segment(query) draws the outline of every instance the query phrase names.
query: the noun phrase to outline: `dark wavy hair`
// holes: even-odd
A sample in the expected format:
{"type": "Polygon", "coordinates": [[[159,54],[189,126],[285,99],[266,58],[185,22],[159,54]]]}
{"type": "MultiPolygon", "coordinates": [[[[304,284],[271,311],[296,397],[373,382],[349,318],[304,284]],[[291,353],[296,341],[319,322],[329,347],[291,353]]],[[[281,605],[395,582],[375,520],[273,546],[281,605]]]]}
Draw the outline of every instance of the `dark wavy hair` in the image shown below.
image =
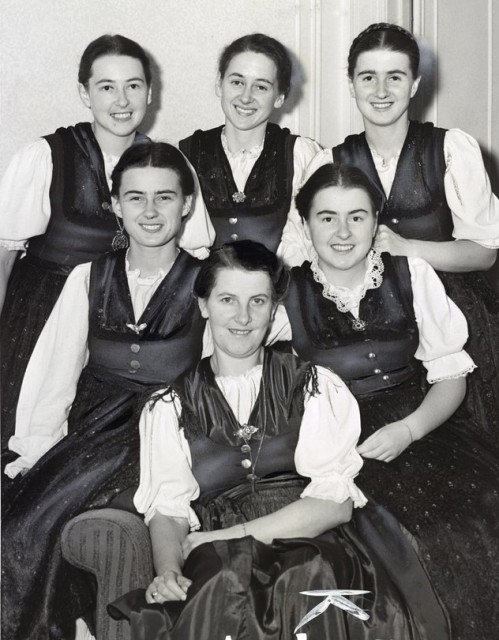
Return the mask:
{"type": "Polygon", "coordinates": [[[302,186],[295,199],[296,206],[299,214],[303,220],[308,221],[313,200],[319,191],[328,187],[341,187],[347,189],[360,188],[369,196],[374,211],[380,211],[385,201],[385,197],[378,188],[371,181],[366,174],[355,166],[344,164],[337,164],[329,163],[322,166],[315,171],[302,186]]]}
{"type": "Polygon", "coordinates": [[[194,292],[200,298],[205,299],[209,297],[216,284],[218,272],[224,269],[240,269],[250,272],[264,272],[268,274],[272,287],[272,299],[275,304],[284,296],[288,283],[288,273],[280,259],[262,244],[251,240],[241,240],[222,245],[221,247],[211,252],[210,256],[204,260],[194,285],[194,292]]]}
{"type": "Polygon", "coordinates": [[[195,185],[193,175],[184,155],[175,147],[165,142],[149,142],[133,145],[126,150],[121,157],[112,173],[112,188],[111,192],[113,196],[118,197],[123,174],[126,169],[147,167],[171,169],[178,175],[183,195],[186,196],[193,194],[195,185]]]}
{"type": "Polygon", "coordinates": [[[128,56],[136,59],[140,61],[142,65],[147,86],[151,86],[151,62],[149,57],[141,46],[136,42],[119,34],[113,35],[109,34],[105,34],[93,41],[87,46],[82,55],[79,66],[78,81],[86,87],[92,74],[92,64],[99,58],[108,55],[128,56]]]}
{"type": "Polygon", "coordinates": [[[291,86],[292,61],[289,54],[285,47],[277,40],[264,34],[258,33],[253,33],[237,39],[227,46],[222,52],[219,59],[218,70],[221,78],[223,79],[232,58],[241,53],[249,51],[263,54],[273,61],[277,70],[278,92],[286,97],[288,96],[291,86]]]}
{"type": "Polygon", "coordinates": [[[365,52],[377,49],[385,49],[405,54],[408,56],[411,70],[414,78],[418,77],[420,57],[420,53],[418,45],[413,35],[405,29],[397,25],[388,23],[374,23],[361,32],[353,41],[349,51],[348,60],[348,77],[352,80],[359,55],[365,52]]]}

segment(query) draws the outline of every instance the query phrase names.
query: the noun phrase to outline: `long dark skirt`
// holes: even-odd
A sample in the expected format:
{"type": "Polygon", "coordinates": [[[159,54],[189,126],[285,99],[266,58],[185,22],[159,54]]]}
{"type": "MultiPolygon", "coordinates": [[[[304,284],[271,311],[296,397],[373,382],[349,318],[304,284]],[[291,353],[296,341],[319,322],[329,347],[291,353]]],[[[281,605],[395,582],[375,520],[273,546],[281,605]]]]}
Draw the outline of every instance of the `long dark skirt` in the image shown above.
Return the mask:
{"type": "MultiPolygon", "coordinates": [[[[366,459],[356,483],[387,508],[414,537],[433,585],[443,600],[451,619],[453,640],[475,640],[494,637],[499,627],[499,608],[495,606],[493,593],[499,593],[499,457],[496,448],[479,446],[473,436],[477,433],[465,412],[459,412],[446,424],[441,426],[421,440],[415,442],[394,461],[387,463],[366,459]],[[466,435],[467,429],[473,437],[466,435]]],[[[423,394],[416,383],[391,391],[385,391],[370,398],[358,398],[361,410],[364,439],[381,426],[405,417],[420,404],[423,394]]]]}
{"type": "Polygon", "coordinates": [[[138,387],[125,389],[116,382],[97,380],[85,369],[80,380],[69,421],[69,434],[49,451],[24,477],[13,481],[4,498],[4,516],[2,528],[2,637],[11,640],[68,640],[74,637],[75,620],[89,611],[94,601],[93,585],[62,558],[59,538],[64,525],[73,517],[89,509],[105,507],[120,493],[138,484],[140,443],[136,407],[137,396],[143,391],[138,387]]]}
{"type": "MultiPolygon", "coordinates": [[[[10,279],[0,322],[0,338],[1,360],[0,378],[1,400],[1,449],[5,451],[9,438],[14,434],[15,424],[15,414],[23,377],[32,352],[43,328],[59,296],[72,268],[39,261],[31,257],[16,260],[10,279]]],[[[7,460],[12,459],[11,455],[7,460]]]]}
{"type": "MultiPolygon", "coordinates": [[[[108,608],[114,617],[127,617],[131,623],[133,640],[213,640],[231,635],[232,640],[295,640],[294,629],[305,614],[325,598],[301,595],[302,590],[331,589],[365,589],[371,593],[350,599],[369,613],[369,620],[363,621],[333,606],[304,626],[301,630],[320,640],[375,640],[381,638],[410,638],[414,640],[449,639],[446,616],[411,543],[398,524],[383,508],[371,505],[355,511],[353,521],[315,538],[280,539],[267,546],[250,536],[200,545],[190,554],[182,572],[193,581],[185,602],[146,605],[143,591],[130,592],[108,608]]],[[[260,508],[265,513],[269,504],[275,506],[275,495],[266,500],[260,493],[252,504],[251,495],[240,501],[233,495],[218,500],[215,509],[222,510],[213,521],[227,521],[229,511],[233,510],[236,522],[249,515],[256,517],[260,508]]]]}

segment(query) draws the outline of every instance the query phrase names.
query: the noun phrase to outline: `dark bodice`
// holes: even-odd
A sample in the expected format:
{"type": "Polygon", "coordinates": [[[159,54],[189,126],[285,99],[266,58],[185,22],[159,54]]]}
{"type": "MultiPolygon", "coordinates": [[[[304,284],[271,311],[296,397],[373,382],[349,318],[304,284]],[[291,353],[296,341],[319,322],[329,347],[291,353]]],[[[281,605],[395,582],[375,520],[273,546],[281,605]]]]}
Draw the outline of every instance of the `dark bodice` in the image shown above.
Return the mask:
{"type": "Polygon", "coordinates": [[[263,149],[252,170],[245,185],[243,202],[239,202],[233,197],[238,191],[230,166],[221,142],[221,127],[205,131],[198,130],[193,135],[179,143],[180,149],[186,154],[199,176],[203,197],[216,232],[215,248],[236,239],[249,239],[263,243],[272,251],[276,251],[280,241],[291,203],[294,168],[293,151],[296,136],[274,124],[268,123],[263,149]]]}
{"type": "MultiPolygon", "coordinates": [[[[111,243],[118,230],[118,225],[112,209],[110,193],[106,178],[104,161],[101,150],[93,134],[91,123],[81,123],[67,128],[60,128],[54,133],[45,137],[51,149],[52,154],[53,172],[50,192],[51,216],[45,233],[30,239],[28,247],[28,255],[61,265],[73,267],[79,264],[95,260],[104,253],[112,250],[111,243]]],[[[136,134],[135,143],[147,140],[146,136],[136,134]]]]}
{"type": "MultiPolygon", "coordinates": [[[[180,424],[188,438],[192,457],[192,469],[201,490],[200,502],[205,503],[222,492],[248,481],[246,477],[249,471],[241,466],[241,460],[248,456],[240,451],[244,442],[236,433],[240,426],[217,384],[208,359],[203,359],[195,369],[182,378],[173,386],[182,403],[182,412],[180,424]]],[[[248,422],[260,430],[250,441],[254,461],[257,457],[255,472],[261,479],[273,474],[295,472],[294,455],[302,419],[305,388],[310,379],[315,380],[315,371],[313,367],[292,355],[266,350],[264,359],[262,380],[258,397],[248,422]],[[260,435],[264,430],[265,435],[262,443],[260,435]]]]}
{"type": "Polygon", "coordinates": [[[410,274],[406,258],[383,256],[385,269],[381,286],[367,291],[360,305],[359,317],[367,323],[364,331],[356,331],[352,325],[353,315],[340,312],[334,302],[324,297],[322,285],[315,281],[309,262],[292,269],[290,285],[284,302],[292,329],[294,350],[301,358],[332,369],[343,378],[355,395],[381,391],[397,385],[410,378],[418,367],[414,355],[419,343],[419,336],[413,310],[410,274]]]}
{"type": "Polygon", "coordinates": [[[156,290],[139,320],[135,320],[125,267],[125,250],[102,256],[92,265],[89,292],[89,367],[96,373],[146,384],[170,384],[181,374],[194,365],[201,357],[204,325],[193,290],[194,282],[202,263],[185,252],[181,251],[171,269],[156,290]]]}
{"type": "MultiPolygon", "coordinates": [[[[452,240],[453,225],[451,212],[446,202],[444,178],[446,168],[444,154],[444,139],[446,131],[429,123],[411,122],[397,165],[396,172],[390,194],[379,214],[379,222],[406,238],[439,241],[452,240]]],[[[333,160],[337,162],[355,165],[368,175],[380,191],[384,194],[364,132],[360,134],[348,136],[342,144],[333,148],[333,160]]]]}

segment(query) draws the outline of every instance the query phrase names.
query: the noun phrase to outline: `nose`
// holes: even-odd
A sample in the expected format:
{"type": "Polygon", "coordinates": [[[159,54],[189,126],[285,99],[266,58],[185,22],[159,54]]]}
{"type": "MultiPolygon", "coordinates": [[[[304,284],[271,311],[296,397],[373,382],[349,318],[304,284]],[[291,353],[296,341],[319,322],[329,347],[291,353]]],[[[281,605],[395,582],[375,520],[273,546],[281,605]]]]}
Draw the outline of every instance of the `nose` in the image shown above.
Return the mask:
{"type": "Polygon", "coordinates": [[[338,225],[336,232],[337,237],[341,239],[348,239],[351,235],[348,222],[347,220],[339,220],[338,225]]]}
{"type": "Polygon", "coordinates": [[[376,97],[381,98],[386,98],[389,92],[385,80],[380,80],[377,82],[376,89],[376,97]]]}
{"type": "Polygon", "coordinates": [[[118,92],[116,102],[120,107],[124,107],[128,105],[129,101],[128,99],[126,90],[123,88],[119,89],[118,88],[118,92]]]}
{"type": "Polygon", "coordinates": [[[145,205],[145,212],[144,210],[145,215],[148,219],[152,219],[158,215],[155,206],[154,199],[152,198],[147,198],[145,205]]]}
{"type": "Polygon", "coordinates": [[[241,325],[245,326],[250,323],[252,319],[251,317],[249,305],[239,304],[237,309],[236,316],[236,321],[241,325]]]}
{"type": "Polygon", "coordinates": [[[241,101],[246,104],[246,103],[250,103],[253,99],[251,86],[249,85],[245,85],[242,92],[240,96],[241,101]]]}

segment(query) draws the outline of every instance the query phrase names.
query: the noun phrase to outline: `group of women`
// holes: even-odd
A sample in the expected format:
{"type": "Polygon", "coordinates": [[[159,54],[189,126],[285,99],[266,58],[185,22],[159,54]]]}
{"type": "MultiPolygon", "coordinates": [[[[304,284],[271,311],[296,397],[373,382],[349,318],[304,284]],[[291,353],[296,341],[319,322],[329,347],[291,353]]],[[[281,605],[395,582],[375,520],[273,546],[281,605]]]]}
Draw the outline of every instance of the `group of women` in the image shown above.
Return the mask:
{"type": "Polygon", "coordinates": [[[226,124],[210,131],[198,131],[175,147],[137,133],[151,95],[150,60],[138,44],[120,35],[99,37],[85,49],[79,70],[80,97],[91,110],[94,122],[61,129],[21,151],[11,162],[0,187],[0,255],[2,267],[2,457],[3,461],[2,632],[13,640],[75,638],[76,619],[84,619],[91,630],[95,595],[91,578],[62,560],[59,539],[64,523],[85,510],[107,506],[138,510],[150,528],[156,575],[153,582],[109,605],[113,615],[129,618],[133,639],[262,638],[288,640],[315,600],[301,590],[350,590],[354,615],[333,606],[305,623],[310,638],[396,638],[473,640],[493,637],[499,620],[491,599],[499,565],[497,409],[499,405],[499,299],[481,272],[493,265],[499,241],[499,211],[476,142],[465,133],[408,121],[408,106],[418,87],[419,50],[413,35],[396,25],[372,24],[352,42],[348,63],[349,82],[366,128],[329,151],[268,121],[290,90],[291,60],[280,42],[259,33],[239,38],[221,52],[217,85],[226,124]]]}

